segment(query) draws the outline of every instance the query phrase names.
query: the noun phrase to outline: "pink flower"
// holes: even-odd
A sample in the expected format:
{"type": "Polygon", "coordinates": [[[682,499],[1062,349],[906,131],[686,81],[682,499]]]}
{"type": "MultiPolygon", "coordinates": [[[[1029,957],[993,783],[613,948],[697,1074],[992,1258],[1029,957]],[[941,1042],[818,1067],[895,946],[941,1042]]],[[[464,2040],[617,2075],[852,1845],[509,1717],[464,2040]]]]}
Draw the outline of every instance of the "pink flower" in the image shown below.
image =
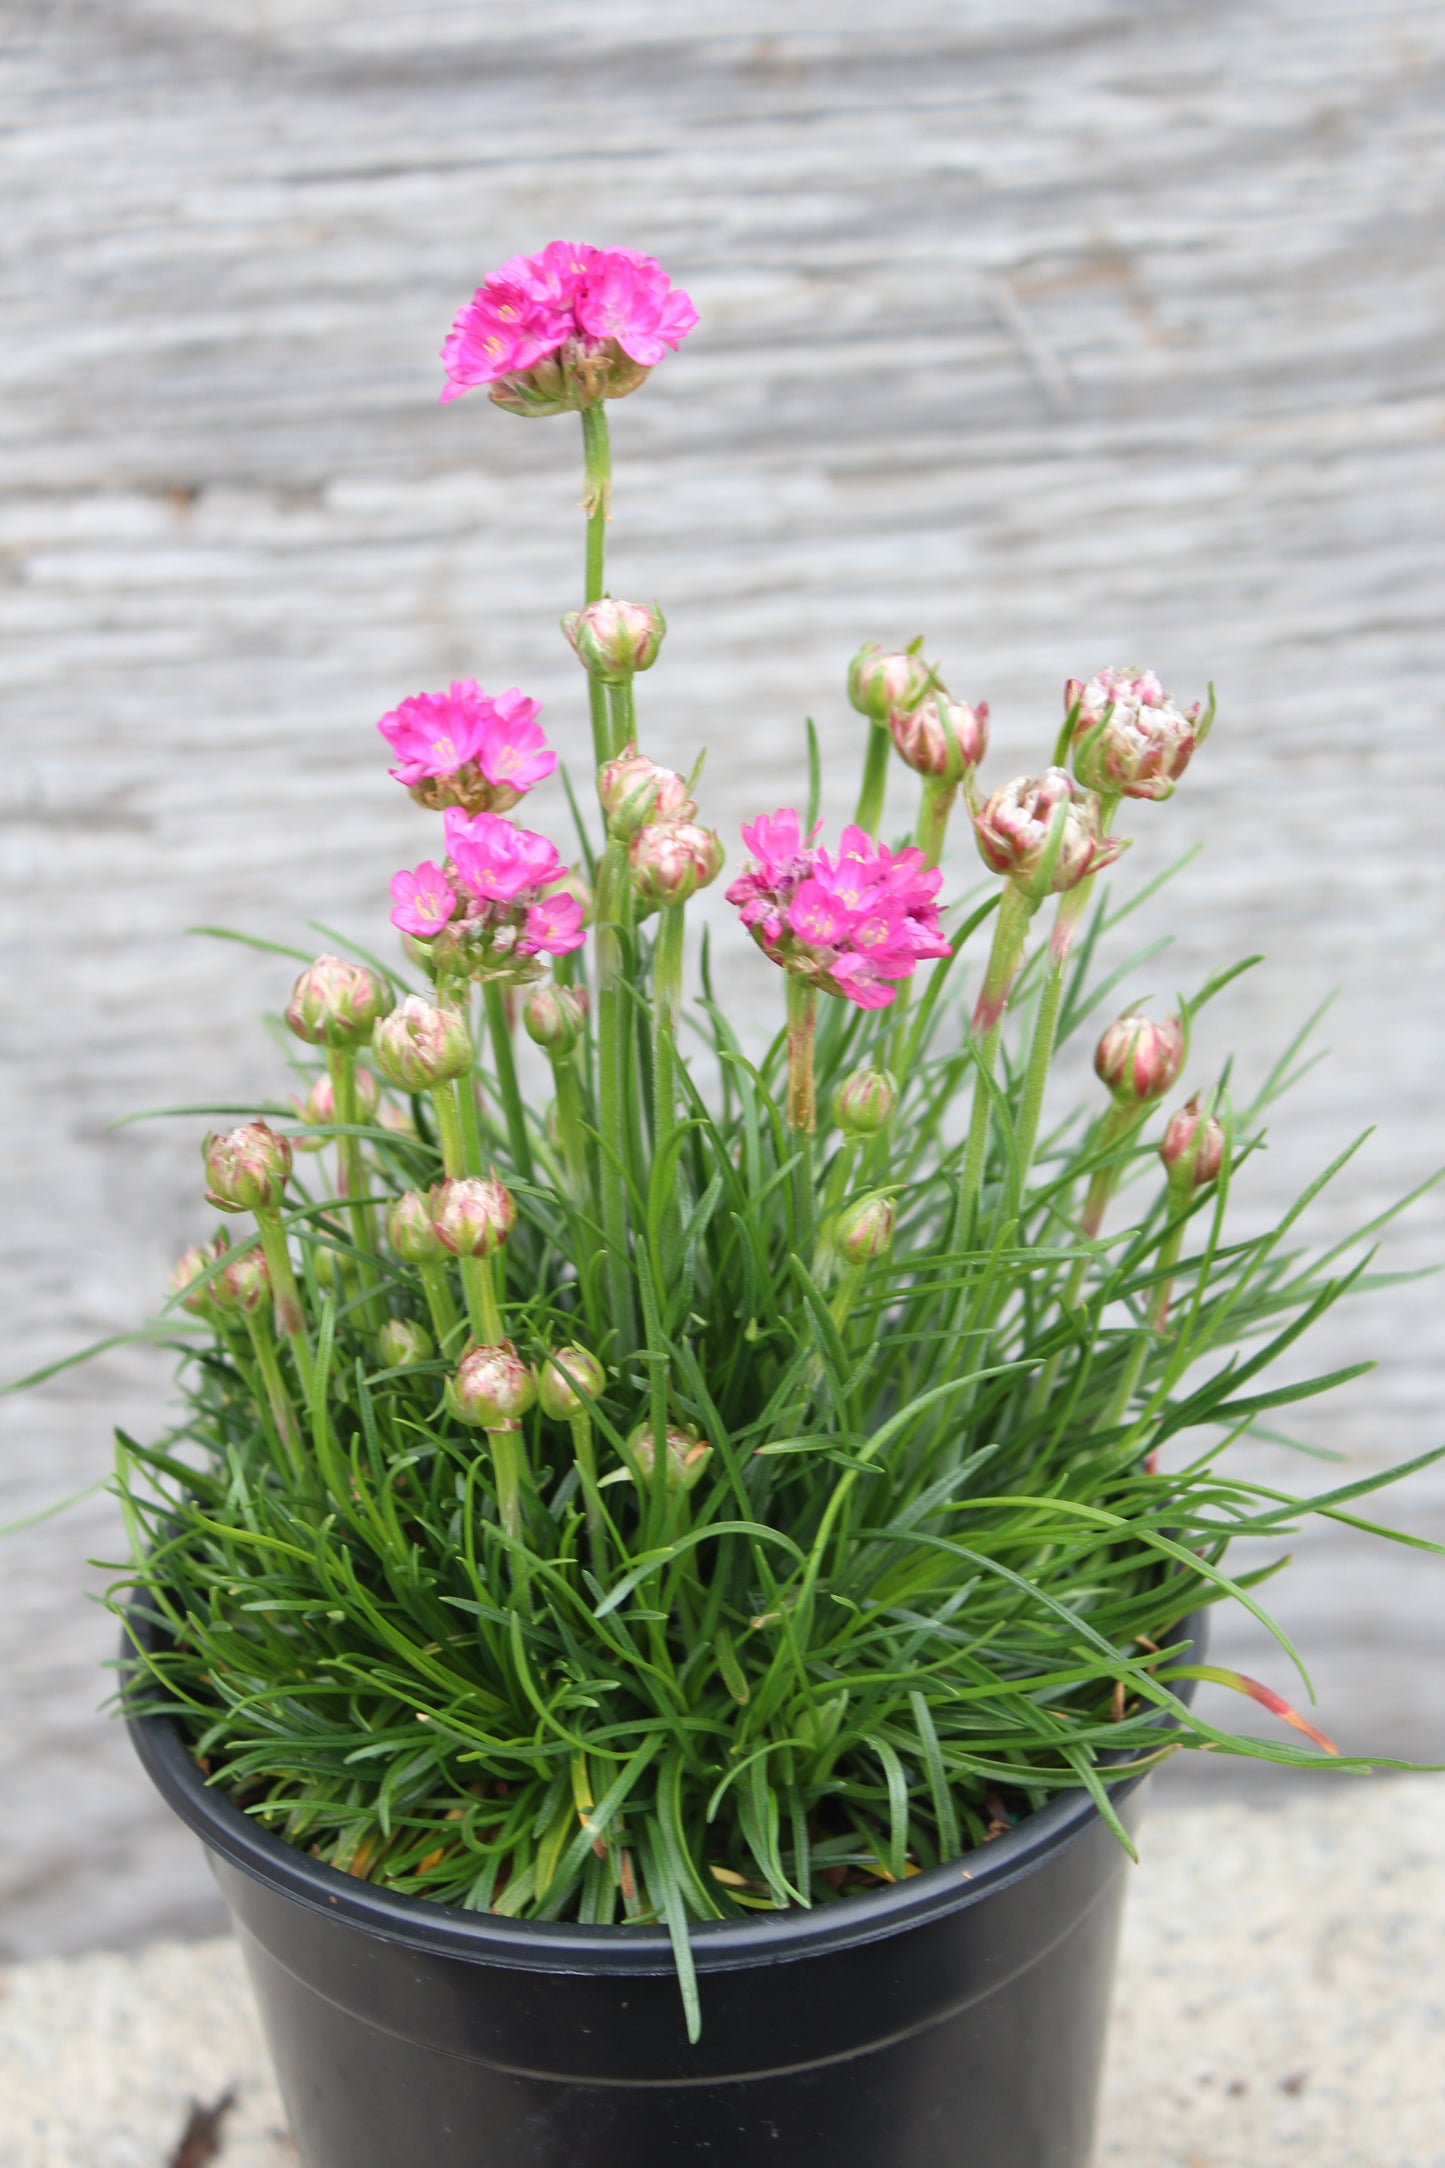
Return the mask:
{"type": "Polygon", "coordinates": [[[632,391],[670,348],[674,350],[698,319],[688,295],[676,290],[654,260],[625,249],[604,250],[557,240],[532,257],[516,256],[491,275],[458,316],[441,352],[448,381],[441,396],[447,402],[475,385],[491,385],[496,400],[526,414],[581,408],[632,391]]]}
{"type": "Polygon", "coordinates": [[[1169,796],[1187,767],[1197,744],[1207,735],[1213,720],[1213,702],[1202,719],[1198,702],[1184,712],[1176,707],[1152,672],[1121,666],[1102,669],[1086,682],[1071,679],[1065,687],[1065,711],[1076,716],[1073,733],[1073,767],[1079,780],[1102,795],[1161,800],[1169,796]]]}
{"type": "Polygon", "coordinates": [[[1101,835],[1099,798],[1073,781],[1064,769],[1049,767],[1037,778],[1018,778],[994,792],[974,818],[979,853],[991,870],[1014,880],[1024,892],[1038,900],[1045,892],[1063,893],[1115,861],[1125,846],[1121,841],[1101,835]]]}
{"type": "Polygon", "coordinates": [[[539,954],[563,955],[583,945],[583,903],[559,886],[567,871],[549,840],[485,810],[470,817],[454,805],[445,811],[443,826],[449,856],[445,870],[429,865],[395,876],[393,921],[405,931],[427,942],[428,967],[441,977],[449,974],[524,983],[539,976],[539,954]]]}
{"type": "Polygon", "coordinates": [[[883,1008],[894,1000],[897,981],[910,977],[921,959],[951,953],[938,925],[936,897],[941,877],[915,848],[895,853],[855,825],[845,829],[836,855],[803,840],[796,812],[787,808],[743,827],[743,838],[756,861],[726,891],[751,935],[782,968],[812,979],[819,987],[865,1008],[883,1008]]]}
{"type": "Polygon", "coordinates": [[[433,862],[425,861],[413,871],[400,870],[392,878],[390,886],[394,907],[390,915],[392,923],[401,930],[423,938],[437,934],[450,920],[456,907],[456,896],[442,869],[433,862]]]}
{"type": "Polygon", "coordinates": [[[556,759],[536,721],[540,705],[512,688],[493,699],[473,680],[454,682],[446,694],[421,694],[406,700],[380,720],[378,727],[399,758],[391,772],[422,803],[434,809],[458,805],[468,812],[504,812],[555,769],[556,759]]]}

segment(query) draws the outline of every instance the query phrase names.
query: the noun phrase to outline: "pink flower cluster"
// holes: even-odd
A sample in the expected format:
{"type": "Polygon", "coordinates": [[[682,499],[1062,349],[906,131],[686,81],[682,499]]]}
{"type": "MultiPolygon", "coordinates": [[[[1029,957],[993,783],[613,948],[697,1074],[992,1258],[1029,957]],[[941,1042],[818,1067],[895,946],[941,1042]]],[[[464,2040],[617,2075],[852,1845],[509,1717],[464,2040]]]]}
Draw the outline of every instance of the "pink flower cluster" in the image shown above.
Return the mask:
{"type": "MultiPolygon", "coordinates": [[[[611,343],[643,371],[651,368],[694,327],[698,315],[686,293],[675,291],[655,261],[626,249],[603,249],[554,240],[537,255],[513,257],[492,274],[457,317],[441,356],[448,380],[441,398],[449,402],[475,386],[525,375],[569,346],[585,357],[611,343]]],[[[634,375],[624,388],[641,380],[634,375]]]]}
{"type": "Polygon", "coordinates": [[[445,867],[429,861],[392,877],[392,921],[401,931],[430,942],[445,934],[445,947],[436,952],[438,964],[476,977],[524,979],[535,975],[538,954],[564,955],[583,945],[583,906],[559,885],[568,871],[547,839],[485,810],[471,817],[455,806],[444,813],[444,831],[448,854],[445,867]]]}
{"type": "Polygon", "coordinates": [[[454,682],[447,692],[412,696],[382,718],[377,727],[392,748],[398,763],[390,772],[420,802],[435,809],[456,805],[468,812],[506,812],[528,791],[551,774],[558,762],[536,719],[540,705],[513,687],[493,699],[473,679],[454,682]]]}
{"type": "Polygon", "coordinates": [[[837,854],[815,846],[812,835],[804,842],[796,811],[784,809],[742,828],[743,840],[756,861],[725,892],[755,940],[776,963],[869,1010],[892,1003],[897,982],[911,977],[919,961],[947,956],[951,952],[939,929],[936,898],[942,877],[915,848],[894,852],[854,825],[844,830],[837,854]]]}

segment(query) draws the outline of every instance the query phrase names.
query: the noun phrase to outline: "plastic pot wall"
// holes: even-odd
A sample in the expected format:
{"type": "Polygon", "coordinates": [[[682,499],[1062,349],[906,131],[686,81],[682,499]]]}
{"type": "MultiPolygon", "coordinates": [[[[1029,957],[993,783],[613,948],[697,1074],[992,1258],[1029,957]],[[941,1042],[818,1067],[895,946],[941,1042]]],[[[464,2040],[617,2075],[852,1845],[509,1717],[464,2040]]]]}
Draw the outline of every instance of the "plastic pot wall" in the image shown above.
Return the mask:
{"type": "MultiPolygon", "coordinates": [[[[355,1881],[272,1837],[205,1784],[173,1722],[149,1717],[130,1724],[140,1758],[165,1799],[201,1838],[236,1923],[303,2168],[747,2168],[771,2159],[788,2168],[1088,2168],[1120,1913],[1130,1862],[1084,1793],[1068,1793],[966,1859],[833,1906],[693,1928],[703,2014],[702,2041],[688,2044],[666,1931],[514,1921],[442,1908],[355,1881]]],[[[1125,1824],[1136,1823],[1143,1789],[1137,1780],[1114,1793],[1125,1824]]]]}

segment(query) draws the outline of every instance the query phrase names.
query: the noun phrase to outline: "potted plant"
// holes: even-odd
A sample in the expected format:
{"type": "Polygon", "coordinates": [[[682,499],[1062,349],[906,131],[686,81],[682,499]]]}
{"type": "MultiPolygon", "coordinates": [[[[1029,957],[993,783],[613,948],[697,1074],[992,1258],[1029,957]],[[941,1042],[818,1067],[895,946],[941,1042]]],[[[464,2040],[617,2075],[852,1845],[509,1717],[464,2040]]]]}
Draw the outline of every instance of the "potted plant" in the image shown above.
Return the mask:
{"type": "Polygon", "coordinates": [[[581,414],[585,469],[585,587],[562,626],[585,672],[598,803],[568,856],[524,824],[526,794],[557,767],[531,699],[467,681],[405,699],[381,721],[396,777],[431,816],[419,862],[390,882],[405,961],[306,953],[287,1007],[304,1093],[204,1142],[207,1194],[227,1225],[178,1264],[167,1328],[181,1349],[185,1417],[160,1445],[121,1441],[118,1481],[135,1547],[124,1585],[126,1710],[148,1770],[204,1842],[238,1923],[306,2168],[701,2161],[1077,2168],[1086,2161],[1124,1864],[1146,1773],[1181,1747],[1357,1767],[1272,1690],[1203,1662],[1203,1611],[1226,1596],[1268,1616],[1226,1549],[1360,1496],[1366,1481],[1297,1501],[1234,1469],[1252,1426],[1334,1378],[1270,1385],[1268,1367],[1361,1278],[1362,1262],[1300,1252],[1290,1215],[1249,1239],[1226,1231],[1226,1206],[1290,1063],[1239,1109],[1221,1077],[1178,1104],[1194,1016],[1234,975],[1224,968],[1165,1017],[1127,1011],[1097,1038],[1098,1101],[1066,1115],[1044,1103],[1056,1048],[1107,1019],[1096,945],[1129,910],[1096,885],[1124,848],[1119,819],[1171,795],[1214,713],[1175,705],[1148,671],[1107,669],[1073,683],[1039,775],[984,788],[988,709],[955,700],[921,650],[860,649],[847,675],[864,761],[855,821],[822,837],[818,741],[808,726],[805,807],[758,812],[726,894],[785,997],[763,1048],[715,1000],[704,952],[698,1000],[685,1002],[687,905],[723,865],[700,785],[652,761],[633,698],[666,633],[661,612],[607,594],[608,402],[633,392],[697,319],[650,259],[558,243],[488,278],[445,344],[446,399],[476,384],[519,415],[581,414]],[[1307,1736],[1298,1747],[1224,1733],[1188,1705],[1203,1677],[1252,1694],[1307,1736]],[[899,757],[918,779],[913,839],[879,835],[887,769],[899,757]],[[971,826],[982,861],[975,889],[947,896],[939,863],[951,820],[971,826]],[[521,1033],[551,1067],[550,1112],[528,1084],[521,1033]]]}

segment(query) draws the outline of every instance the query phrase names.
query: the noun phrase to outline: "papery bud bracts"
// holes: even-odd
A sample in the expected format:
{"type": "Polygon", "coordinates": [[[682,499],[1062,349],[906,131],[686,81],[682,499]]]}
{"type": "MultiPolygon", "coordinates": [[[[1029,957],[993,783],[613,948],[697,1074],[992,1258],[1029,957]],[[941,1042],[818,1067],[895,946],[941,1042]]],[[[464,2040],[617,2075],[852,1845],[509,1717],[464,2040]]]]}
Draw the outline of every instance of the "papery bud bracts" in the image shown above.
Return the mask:
{"type": "Polygon", "coordinates": [[[270,1279],[264,1256],[259,1247],[254,1246],[230,1256],[213,1284],[217,1306],[223,1315],[254,1316],[269,1299],[270,1279]]]}
{"type": "MultiPolygon", "coordinates": [[[[712,1455],[712,1447],[692,1430],[678,1426],[668,1426],[665,1435],[664,1483],[668,1492],[691,1491],[701,1478],[712,1455]]],[[[650,1484],[655,1464],[655,1442],[652,1423],[643,1423],[635,1428],[628,1439],[628,1449],[644,1480],[650,1484]]]]}
{"type": "Polygon", "coordinates": [[[888,720],[895,747],[906,764],[921,775],[936,779],[948,777],[959,779],[980,764],[987,750],[989,706],[984,701],[975,706],[953,700],[941,689],[934,690],[913,710],[894,710],[888,720]]]}
{"type": "Polygon", "coordinates": [[[570,1052],[582,1037],[588,1012],[587,991],[582,987],[543,982],[530,994],[523,1013],[524,1027],[529,1038],[552,1054],[561,1055],[570,1052]]]}
{"type": "Polygon", "coordinates": [[[1025,894],[1039,900],[1045,894],[1066,892],[1119,857],[1125,843],[1101,835],[1099,799],[1080,787],[1062,768],[1050,767],[1037,778],[1018,778],[994,792],[974,818],[979,853],[991,870],[1012,879],[1025,894]]]}
{"type": "Polygon", "coordinates": [[[1085,682],[1070,679],[1065,689],[1066,713],[1075,715],[1072,744],[1074,772],[1082,784],[1105,795],[1157,800],[1168,798],[1187,767],[1195,747],[1207,734],[1213,718],[1213,705],[1201,721],[1198,702],[1186,712],[1175,707],[1152,672],[1121,666],[1103,669],[1085,682]]]}
{"type": "MultiPolygon", "coordinates": [[[[309,1126],[330,1127],[339,1121],[333,1082],[329,1074],[323,1073],[312,1080],[304,1105],[294,1100],[301,1119],[309,1126]]],[[[359,1067],[354,1072],[356,1117],[359,1122],[369,1122],[377,1112],[380,1094],[377,1079],[368,1071],[359,1067]]],[[[305,1150],[320,1148],[321,1140],[292,1139],[293,1146],[305,1150]]]]}
{"type": "Polygon", "coordinates": [[[1101,1036],[1095,1052],[1095,1072],[1118,1102],[1148,1105],[1164,1095],[1176,1082],[1185,1056],[1185,1033],[1180,1017],[1170,1017],[1159,1023],[1141,1015],[1127,1014],[1116,1019],[1101,1036]]]}
{"type": "Polygon", "coordinates": [[[851,1201],[839,1213],[833,1233],[834,1247],[847,1264],[855,1266],[871,1264],[886,1256],[892,1242],[896,1212],[895,1199],[883,1193],[871,1192],[851,1201]]]}
{"type": "Polygon", "coordinates": [[[242,1125],[228,1133],[208,1133],[202,1148],[208,1183],[207,1200],[219,1209],[230,1212],[279,1210],[292,1166],[292,1150],[286,1138],[272,1131],[263,1119],[242,1125]]]}
{"type": "Polygon", "coordinates": [[[886,652],[875,642],[868,642],[852,657],[848,669],[848,697],[853,707],[880,727],[888,725],[891,714],[912,712],[924,699],[936,682],[935,674],[917,651],[886,652]]]}
{"type": "Polygon", "coordinates": [[[891,1120],[897,1104],[898,1090],[896,1080],[889,1071],[873,1068],[859,1068],[837,1088],[832,1107],[835,1124],[847,1137],[864,1138],[880,1134],[891,1120]]]}
{"type": "Polygon", "coordinates": [[[463,1358],[447,1396],[460,1419],[492,1432],[514,1432],[537,1396],[533,1373],[509,1339],[499,1343],[474,1347],[463,1358]]]}
{"type": "Polygon", "coordinates": [[[636,671],[649,669],[656,660],[667,626],[660,609],[605,597],[581,610],[567,613],[560,622],[569,643],[592,677],[605,685],[626,683],[636,671]]]}
{"type": "Polygon", "coordinates": [[[516,1207],[512,1197],[495,1175],[483,1177],[465,1177],[444,1181],[433,1191],[431,1199],[432,1224],[442,1245],[451,1255],[490,1257],[503,1247],[515,1223],[516,1207]]]}
{"type": "Polygon", "coordinates": [[[684,778],[639,753],[632,743],[622,753],[603,765],[598,776],[599,800],[611,835],[627,841],[647,824],[693,820],[697,810],[684,778]]]}
{"type": "Polygon", "coordinates": [[[400,1368],[429,1360],[435,1350],[432,1339],[423,1326],[410,1319],[389,1318],[380,1329],[377,1338],[377,1353],[382,1366],[388,1368],[400,1368]]]}
{"type": "Polygon", "coordinates": [[[644,826],[633,837],[629,847],[629,869],[635,891],[644,902],[660,908],[679,906],[715,878],[723,863],[724,850],[717,835],[691,819],[644,826]]]}
{"type": "Polygon", "coordinates": [[[596,1399],[603,1390],[606,1374],[600,1361],[589,1349],[573,1344],[560,1349],[540,1363],[537,1382],[538,1401],[544,1414],[556,1421],[567,1421],[589,1412],[589,1401],[596,1399]]]}
{"type": "Polygon", "coordinates": [[[301,973],[297,979],[284,1018],[295,1035],[312,1044],[345,1045],[359,1043],[370,1035],[377,1020],[392,1009],[392,996],[384,981],[369,968],[327,953],[301,973]]]}
{"type": "Polygon", "coordinates": [[[1223,1166],[1225,1139],[1223,1127],[1213,1115],[1202,1118],[1199,1095],[1195,1094],[1186,1105],[1171,1117],[1159,1148],[1171,1185],[1187,1183],[1193,1189],[1217,1178],[1223,1166]]]}
{"type": "Polygon", "coordinates": [[[408,995],[391,1014],[377,1023],[373,1036],[373,1054],[383,1074],[393,1085],[415,1094],[466,1073],[472,1063],[472,1045],[465,1018],[456,1010],[437,1008],[416,995],[408,995]]]}
{"type": "Polygon", "coordinates": [[[169,1273],[169,1286],[172,1297],[179,1297],[183,1308],[195,1315],[212,1323],[221,1312],[214,1291],[217,1283],[213,1280],[203,1286],[195,1285],[227,1251],[226,1233],[220,1231],[211,1246],[191,1245],[182,1254],[169,1273]]]}
{"type": "Polygon", "coordinates": [[[388,1207],[386,1217],[387,1237],[395,1254],[405,1262],[416,1264],[437,1263],[449,1254],[440,1240],[432,1223],[432,1209],[429,1200],[416,1190],[407,1190],[397,1194],[388,1207]]]}

